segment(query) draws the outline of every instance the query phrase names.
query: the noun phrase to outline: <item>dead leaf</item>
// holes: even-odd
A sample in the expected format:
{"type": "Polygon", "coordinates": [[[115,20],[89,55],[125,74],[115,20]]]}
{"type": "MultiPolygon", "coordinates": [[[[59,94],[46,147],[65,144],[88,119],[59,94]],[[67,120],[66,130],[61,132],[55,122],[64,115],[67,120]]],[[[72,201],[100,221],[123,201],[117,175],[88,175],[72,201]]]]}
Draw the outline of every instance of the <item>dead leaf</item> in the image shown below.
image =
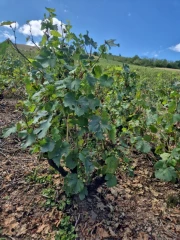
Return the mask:
{"type": "Polygon", "coordinates": [[[112,237],[116,237],[117,236],[115,232],[113,231],[111,227],[109,227],[109,231],[112,237]]]}
{"type": "Polygon", "coordinates": [[[176,231],[180,233],[180,225],[177,225],[176,227],[176,231]]]}
{"type": "Polygon", "coordinates": [[[159,193],[155,191],[155,190],[150,187],[151,188],[149,188],[151,192],[153,195],[153,196],[158,197],[159,195],[159,193]]]}
{"type": "Polygon", "coordinates": [[[98,227],[96,231],[96,236],[100,237],[101,238],[106,238],[110,237],[107,231],[102,228],[103,227],[98,227]]]}
{"type": "Polygon", "coordinates": [[[137,240],[149,240],[149,238],[148,234],[147,234],[144,232],[140,232],[137,237],[137,240]]]}
{"type": "Polygon", "coordinates": [[[27,224],[25,224],[21,226],[20,229],[19,228],[16,234],[16,236],[20,236],[26,234],[27,230],[27,224]]]}
{"type": "Polygon", "coordinates": [[[48,233],[51,228],[50,227],[48,224],[43,224],[39,226],[36,232],[39,233],[43,232],[48,233]],[[44,232],[44,230],[45,230],[45,231],[44,232]]]}
{"type": "Polygon", "coordinates": [[[22,206],[18,207],[17,206],[16,211],[19,212],[24,211],[24,207],[22,206]]]}
{"type": "Polygon", "coordinates": [[[133,238],[130,237],[131,231],[131,229],[129,228],[125,228],[123,235],[123,239],[121,240],[130,240],[133,238]]]}
{"type": "Polygon", "coordinates": [[[11,236],[17,229],[18,228],[19,230],[19,224],[15,218],[14,216],[8,216],[10,217],[6,217],[6,220],[5,218],[3,229],[4,227],[4,231],[6,234],[11,236]]]}

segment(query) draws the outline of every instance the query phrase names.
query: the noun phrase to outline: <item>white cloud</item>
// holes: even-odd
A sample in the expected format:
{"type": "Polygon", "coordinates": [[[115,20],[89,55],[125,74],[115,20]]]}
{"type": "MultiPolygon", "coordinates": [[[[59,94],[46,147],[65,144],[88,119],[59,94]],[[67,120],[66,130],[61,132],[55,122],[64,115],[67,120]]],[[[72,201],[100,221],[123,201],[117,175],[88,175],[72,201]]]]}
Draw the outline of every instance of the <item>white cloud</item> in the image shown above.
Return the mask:
{"type": "MultiPolygon", "coordinates": [[[[29,22],[29,26],[28,24],[25,24],[19,28],[19,32],[25,35],[30,35],[30,25],[31,27],[31,31],[33,36],[37,37],[39,36],[43,36],[44,33],[43,32],[41,29],[41,26],[42,20],[32,20],[29,22]]],[[[58,18],[53,18],[53,24],[58,26],[58,30],[61,34],[62,32],[62,28],[63,28],[64,30],[65,26],[63,23],[63,26],[63,27],[62,26],[61,28],[62,22],[57,19],[58,18]]]]}
{"type": "Polygon", "coordinates": [[[43,31],[41,29],[41,22],[43,21],[39,20],[32,20],[28,23],[30,24],[25,24],[21,27],[19,28],[19,32],[25,35],[30,35],[30,29],[31,29],[32,35],[35,36],[43,36],[43,31]],[[30,27],[31,25],[31,28],[30,27]]]}
{"type": "Polygon", "coordinates": [[[64,9],[64,13],[67,13],[69,11],[66,9],[64,9]]]}
{"type": "Polygon", "coordinates": [[[154,54],[154,56],[156,59],[159,55],[158,54],[154,54]]]}
{"type": "MultiPolygon", "coordinates": [[[[14,27],[18,28],[19,26],[18,22],[15,22],[11,24],[12,28],[16,28],[14,27]]],[[[3,27],[9,28],[10,29],[11,28],[10,25],[4,25],[3,27]]],[[[1,23],[2,23],[2,22],[1,21],[1,23]]]]}
{"type": "Polygon", "coordinates": [[[60,21],[56,18],[53,18],[53,24],[56,25],[57,25],[58,29],[59,32],[62,33],[62,29],[65,29],[65,25],[60,21]]]}
{"type": "Polygon", "coordinates": [[[176,52],[180,52],[180,43],[176,45],[169,48],[171,50],[176,52]]]}
{"type": "Polygon", "coordinates": [[[12,41],[16,40],[15,39],[14,35],[9,33],[8,31],[5,31],[1,32],[0,38],[1,36],[1,38],[10,39],[12,41]]]}

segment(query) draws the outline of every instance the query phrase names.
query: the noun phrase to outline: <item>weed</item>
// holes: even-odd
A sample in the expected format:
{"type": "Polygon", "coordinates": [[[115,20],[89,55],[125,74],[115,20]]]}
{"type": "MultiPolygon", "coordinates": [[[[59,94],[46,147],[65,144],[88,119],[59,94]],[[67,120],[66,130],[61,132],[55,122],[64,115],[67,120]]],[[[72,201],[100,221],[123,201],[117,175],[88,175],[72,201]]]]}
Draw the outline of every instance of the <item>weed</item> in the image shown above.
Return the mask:
{"type": "Polygon", "coordinates": [[[178,195],[176,195],[172,194],[168,196],[167,201],[167,206],[170,208],[176,207],[179,203],[180,205],[180,196],[178,195]]]}
{"type": "Polygon", "coordinates": [[[26,181],[30,182],[41,183],[47,183],[52,184],[52,176],[51,174],[42,176],[38,176],[38,169],[33,170],[26,178],[26,181]]]}
{"type": "Polygon", "coordinates": [[[56,193],[55,189],[51,188],[46,188],[48,189],[43,189],[42,192],[42,196],[46,198],[46,202],[44,204],[45,207],[48,208],[56,207],[57,209],[61,211],[65,210],[66,206],[71,204],[71,200],[68,198],[61,200],[56,199],[56,193]]]}
{"type": "Polygon", "coordinates": [[[70,221],[70,217],[69,216],[65,216],[62,220],[58,228],[58,230],[55,236],[55,240],[74,240],[78,237],[77,236],[75,232],[75,228],[70,221]]]}

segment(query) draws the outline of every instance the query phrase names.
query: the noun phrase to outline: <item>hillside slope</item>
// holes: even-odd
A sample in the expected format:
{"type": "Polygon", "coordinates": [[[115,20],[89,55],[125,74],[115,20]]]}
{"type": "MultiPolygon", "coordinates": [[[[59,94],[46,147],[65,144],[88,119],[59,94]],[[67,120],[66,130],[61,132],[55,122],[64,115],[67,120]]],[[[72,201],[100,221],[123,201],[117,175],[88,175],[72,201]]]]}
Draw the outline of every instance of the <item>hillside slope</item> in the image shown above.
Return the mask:
{"type": "MultiPolygon", "coordinates": [[[[18,49],[27,57],[34,57],[37,53],[37,48],[35,46],[31,46],[23,44],[17,44],[18,49]]],[[[10,53],[14,55],[15,54],[16,56],[17,52],[16,51],[10,43],[6,40],[5,41],[0,43],[0,57],[6,55],[4,54],[10,53]]]]}

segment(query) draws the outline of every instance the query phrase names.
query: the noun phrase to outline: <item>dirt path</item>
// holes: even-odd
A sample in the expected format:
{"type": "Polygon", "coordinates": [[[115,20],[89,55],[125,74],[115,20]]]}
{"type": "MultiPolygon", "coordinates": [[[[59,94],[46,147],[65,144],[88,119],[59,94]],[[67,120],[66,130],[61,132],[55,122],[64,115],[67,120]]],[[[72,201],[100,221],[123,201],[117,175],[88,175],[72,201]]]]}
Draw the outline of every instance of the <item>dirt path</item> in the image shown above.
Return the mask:
{"type": "MultiPolygon", "coordinates": [[[[116,239],[131,240],[137,239],[152,240],[180,240],[180,188],[179,184],[164,183],[153,178],[153,165],[151,159],[143,155],[133,155],[134,162],[135,178],[128,177],[124,172],[120,170],[118,176],[118,184],[116,187],[109,189],[104,186],[99,189],[97,194],[89,195],[87,199],[81,202],[76,198],[72,201],[72,205],[66,209],[66,214],[70,215],[80,240],[93,239],[99,240],[103,239],[110,240],[116,239]]],[[[19,239],[24,240],[47,239],[54,239],[55,229],[61,221],[64,212],[57,210],[57,204],[51,206],[47,205],[47,199],[42,196],[43,189],[55,189],[56,195],[55,203],[60,203],[62,196],[62,179],[60,179],[58,174],[51,174],[51,170],[45,161],[39,161],[36,155],[32,155],[27,151],[20,150],[20,141],[15,135],[7,139],[0,138],[0,235],[0,239],[19,239]]],[[[14,122],[21,118],[21,113],[15,110],[15,101],[11,100],[4,100],[0,102],[0,132],[6,126],[14,122]]]]}

